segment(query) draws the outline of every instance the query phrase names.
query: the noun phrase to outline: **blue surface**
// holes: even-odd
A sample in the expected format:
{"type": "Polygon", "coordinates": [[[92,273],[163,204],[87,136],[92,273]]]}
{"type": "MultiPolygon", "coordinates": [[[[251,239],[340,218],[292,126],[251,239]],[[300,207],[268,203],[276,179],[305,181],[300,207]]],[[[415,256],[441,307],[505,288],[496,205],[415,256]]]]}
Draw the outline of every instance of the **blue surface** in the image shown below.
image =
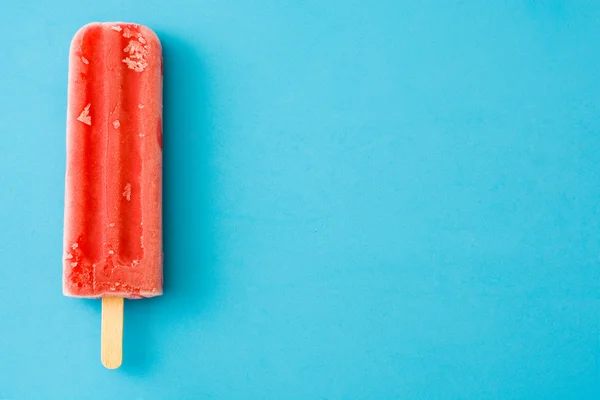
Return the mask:
{"type": "Polygon", "coordinates": [[[0,32],[3,60],[0,66],[0,201],[0,252],[4,269],[0,281],[0,399],[533,399],[600,399],[600,3],[592,1],[421,2],[403,1],[245,1],[33,1],[3,3],[0,32]],[[125,362],[119,371],[104,370],[99,361],[99,303],[61,296],[61,258],[67,57],[70,38],[81,25],[94,20],[127,20],[153,27],[163,42],[165,62],[165,296],[126,304],[125,362]]]}

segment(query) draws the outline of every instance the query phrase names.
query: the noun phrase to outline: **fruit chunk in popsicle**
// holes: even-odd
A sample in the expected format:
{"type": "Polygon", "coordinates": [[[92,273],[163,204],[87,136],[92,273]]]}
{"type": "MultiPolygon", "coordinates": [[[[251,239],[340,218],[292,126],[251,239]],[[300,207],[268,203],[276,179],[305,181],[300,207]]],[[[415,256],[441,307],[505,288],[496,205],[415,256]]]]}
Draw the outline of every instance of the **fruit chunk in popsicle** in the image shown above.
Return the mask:
{"type": "Polygon", "coordinates": [[[72,40],[69,59],[67,130],[67,154],[63,268],[63,293],[68,296],[93,298],[108,297],[143,298],[162,294],[162,120],[162,64],[161,45],[156,35],[148,28],[141,25],[124,23],[92,23],[81,28],[72,40]]]}

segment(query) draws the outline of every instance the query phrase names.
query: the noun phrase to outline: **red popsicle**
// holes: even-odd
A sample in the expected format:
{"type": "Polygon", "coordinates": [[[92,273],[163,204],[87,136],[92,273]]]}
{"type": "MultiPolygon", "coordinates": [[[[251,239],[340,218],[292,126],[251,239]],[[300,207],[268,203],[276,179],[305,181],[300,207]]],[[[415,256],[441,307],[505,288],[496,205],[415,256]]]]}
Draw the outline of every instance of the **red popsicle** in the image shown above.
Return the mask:
{"type": "MultiPolygon", "coordinates": [[[[160,42],[154,32],[141,24],[120,23],[92,23],[81,28],[73,38],[70,49],[67,124],[67,153],[63,273],[63,291],[66,296],[109,299],[116,298],[127,298],[133,299],[156,296],[162,294],[162,101],[162,59],[160,42]]],[[[118,299],[103,305],[118,304],[118,299]]]]}

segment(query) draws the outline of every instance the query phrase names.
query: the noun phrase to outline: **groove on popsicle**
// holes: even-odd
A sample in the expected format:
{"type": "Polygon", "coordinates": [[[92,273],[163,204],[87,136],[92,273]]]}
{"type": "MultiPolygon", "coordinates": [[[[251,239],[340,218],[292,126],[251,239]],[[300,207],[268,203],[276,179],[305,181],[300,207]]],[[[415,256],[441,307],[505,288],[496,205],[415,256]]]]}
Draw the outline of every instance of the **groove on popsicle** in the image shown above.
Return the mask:
{"type": "Polygon", "coordinates": [[[103,88],[104,84],[102,73],[98,74],[97,71],[105,71],[103,52],[103,47],[94,44],[103,42],[95,39],[104,35],[101,26],[95,26],[84,36],[81,50],[87,61],[84,69],[86,76],[85,94],[90,124],[81,123],[78,129],[83,128],[83,147],[81,156],[84,167],[84,187],[78,188],[79,193],[74,194],[81,196],[83,226],[80,246],[82,252],[94,262],[99,262],[103,257],[103,230],[105,187],[105,178],[106,142],[104,128],[102,122],[106,107],[103,88]]]}
{"type": "Polygon", "coordinates": [[[115,165],[109,166],[108,181],[109,199],[108,220],[116,225],[110,231],[109,243],[113,248],[118,258],[118,262],[123,265],[131,265],[142,257],[141,233],[141,173],[142,163],[140,149],[139,125],[140,111],[137,106],[141,98],[140,85],[146,74],[127,68],[123,61],[127,54],[125,50],[131,40],[118,31],[107,28],[107,33],[112,39],[108,41],[110,47],[106,58],[110,63],[112,69],[119,72],[111,76],[113,80],[109,85],[114,91],[112,98],[118,98],[111,120],[118,121],[110,132],[109,141],[109,152],[116,160],[115,165]]]}

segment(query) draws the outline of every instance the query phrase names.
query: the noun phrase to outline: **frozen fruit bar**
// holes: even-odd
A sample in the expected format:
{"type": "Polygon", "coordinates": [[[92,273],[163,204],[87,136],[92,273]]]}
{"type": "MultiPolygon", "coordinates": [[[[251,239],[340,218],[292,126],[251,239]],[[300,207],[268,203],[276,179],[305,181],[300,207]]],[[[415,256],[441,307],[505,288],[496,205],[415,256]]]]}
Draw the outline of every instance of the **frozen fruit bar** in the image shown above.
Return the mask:
{"type": "Polygon", "coordinates": [[[68,296],[93,298],[106,297],[142,298],[162,295],[162,194],[162,64],[161,45],[156,35],[148,28],[141,25],[125,23],[92,23],[81,28],[72,40],[69,59],[66,186],[63,267],[63,293],[68,296]]]}

